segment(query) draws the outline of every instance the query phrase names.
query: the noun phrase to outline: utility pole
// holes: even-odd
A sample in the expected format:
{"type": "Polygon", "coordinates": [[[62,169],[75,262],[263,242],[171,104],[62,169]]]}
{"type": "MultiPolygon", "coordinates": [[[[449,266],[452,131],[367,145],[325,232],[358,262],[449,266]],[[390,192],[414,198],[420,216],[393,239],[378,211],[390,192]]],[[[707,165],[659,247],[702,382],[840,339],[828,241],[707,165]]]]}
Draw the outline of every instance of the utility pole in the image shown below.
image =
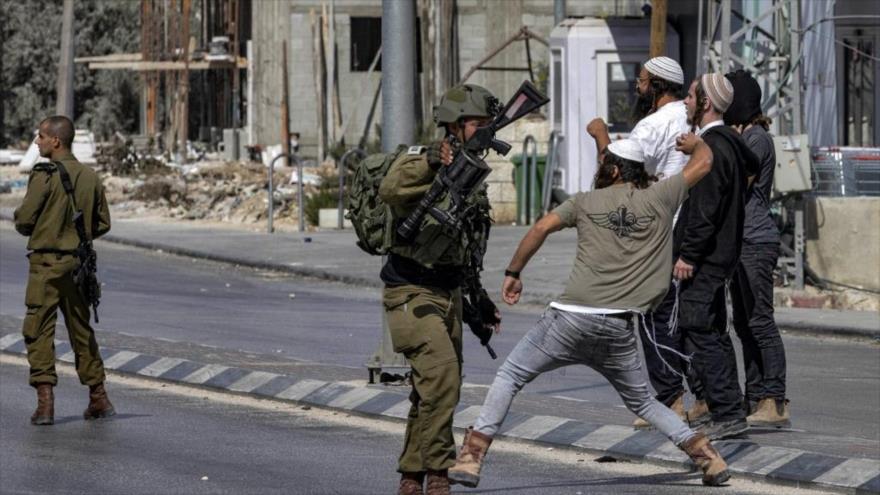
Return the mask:
{"type": "Polygon", "coordinates": [[[666,49],[666,35],[667,13],[667,0],[652,0],[651,19],[650,52],[651,58],[665,55],[666,49]]]}
{"type": "MultiPolygon", "coordinates": [[[[391,153],[398,144],[412,144],[415,136],[415,111],[416,105],[414,88],[415,68],[415,15],[416,11],[415,0],[383,0],[382,31],[382,152],[391,153]]],[[[370,374],[370,383],[374,382],[375,374],[386,368],[404,368],[408,365],[402,355],[394,352],[384,309],[382,307],[382,334],[379,348],[366,364],[370,374]]]]}
{"type": "Polygon", "coordinates": [[[74,116],[74,36],[73,32],[74,12],[73,0],[64,0],[61,39],[60,55],[56,88],[56,114],[65,116],[73,120],[74,116]]]}
{"type": "Polygon", "coordinates": [[[554,26],[559,25],[566,17],[566,0],[554,0],[554,26]]]}
{"type": "Polygon", "coordinates": [[[383,0],[382,31],[382,45],[383,49],[382,60],[382,152],[391,153],[398,144],[412,144],[415,134],[415,107],[416,103],[414,95],[415,61],[415,0],[383,0]]]}

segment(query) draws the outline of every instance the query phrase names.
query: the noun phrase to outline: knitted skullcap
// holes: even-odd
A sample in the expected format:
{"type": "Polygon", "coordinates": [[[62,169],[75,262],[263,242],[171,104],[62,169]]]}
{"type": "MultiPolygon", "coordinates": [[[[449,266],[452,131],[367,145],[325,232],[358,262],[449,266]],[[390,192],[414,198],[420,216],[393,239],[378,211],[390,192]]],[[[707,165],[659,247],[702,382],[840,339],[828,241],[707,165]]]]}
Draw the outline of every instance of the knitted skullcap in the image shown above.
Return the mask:
{"type": "Polygon", "coordinates": [[[726,111],[732,103],[734,95],[734,89],[731,83],[720,73],[704,74],[701,78],[701,83],[704,90],[711,103],[718,111],[722,113],[726,111]]]}
{"type": "Polygon", "coordinates": [[[667,81],[681,85],[685,84],[683,71],[678,62],[668,57],[662,56],[655,57],[645,62],[644,67],[648,72],[667,81]]]}
{"type": "Polygon", "coordinates": [[[612,141],[607,147],[608,151],[621,158],[644,164],[645,159],[642,147],[635,141],[631,139],[623,139],[612,141]]]}

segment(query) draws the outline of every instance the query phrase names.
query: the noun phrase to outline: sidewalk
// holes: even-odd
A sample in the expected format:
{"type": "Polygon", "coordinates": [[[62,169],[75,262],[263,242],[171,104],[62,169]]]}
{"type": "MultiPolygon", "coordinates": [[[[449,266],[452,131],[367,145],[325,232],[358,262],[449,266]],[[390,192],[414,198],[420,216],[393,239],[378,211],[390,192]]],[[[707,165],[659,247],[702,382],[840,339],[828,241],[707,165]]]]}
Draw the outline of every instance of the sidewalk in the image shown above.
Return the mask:
{"type": "MultiPolygon", "coordinates": [[[[250,231],[232,226],[208,227],[180,222],[163,222],[124,219],[114,221],[112,232],[104,237],[105,241],[163,251],[170,253],[258,268],[268,269],[369,287],[382,287],[378,275],[381,265],[381,258],[367,255],[355,245],[355,236],[352,230],[269,234],[263,231],[250,231]]],[[[575,253],[576,233],[569,229],[553,235],[530,263],[523,276],[525,287],[522,304],[544,305],[563,292],[575,253]]],[[[867,311],[846,311],[800,308],[776,308],[776,322],[782,330],[813,334],[880,338],[880,313],[867,311]]],[[[488,253],[484,262],[483,283],[491,295],[498,297],[505,269],[527,227],[500,226],[493,229],[489,241],[488,253]]],[[[0,212],[0,219],[11,220],[11,210],[0,212]]]]}

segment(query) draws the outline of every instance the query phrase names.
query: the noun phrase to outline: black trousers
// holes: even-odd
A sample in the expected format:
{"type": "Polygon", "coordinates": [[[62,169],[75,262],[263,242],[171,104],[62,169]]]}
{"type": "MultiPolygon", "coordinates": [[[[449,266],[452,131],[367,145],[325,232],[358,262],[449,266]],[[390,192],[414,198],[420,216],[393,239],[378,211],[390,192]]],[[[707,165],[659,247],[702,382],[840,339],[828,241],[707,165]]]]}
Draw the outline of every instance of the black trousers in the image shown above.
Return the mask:
{"type": "Polygon", "coordinates": [[[648,376],[656,394],[655,398],[660,402],[668,406],[680,395],[685,392],[682,376],[686,376],[689,388],[697,399],[703,399],[703,393],[701,385],[694,375],[692,368],[688,366],[687,362],[671,351],[653,345],[651,339],[661,346],[667,347],[685,355],[690,354],[691,350],[685,348],[685,343],[681,331],[677,330],[673,335],[669,335],[669,320],[675,305],[676,291],[674,284],[670,284],[669,290],[660,305],[645,317],[646,325],[639,325],[648,376]],[[652,333],[649,339],[648,332],[652,333]]]}
{"type": "Polygon", "coordinates": [[[746,381],[746,398],[753,402],[768,398],[784,399],[786,394],[786,360],[784,346],[774,318],[773,291],[773,271],[779,256],[779,244],[743,244],[741,259],[733,278],[731,289],[734,313],[734,326],[742,344],[746,381]]]}
{"type": "Polygon", "coordinates": [[[746,414],[738,381],[736,360],[731,339],[726,329],[727,317],[725,298],[726,277],[722,270],[709,266],[702,266],[697,269],[694,277],[682,283],[680,294],[680,326],[685,347],[693,352],[692,367],[697,378],[703,386],[703,394],[713,418],[715,422],[744,419],[746,414]]]}

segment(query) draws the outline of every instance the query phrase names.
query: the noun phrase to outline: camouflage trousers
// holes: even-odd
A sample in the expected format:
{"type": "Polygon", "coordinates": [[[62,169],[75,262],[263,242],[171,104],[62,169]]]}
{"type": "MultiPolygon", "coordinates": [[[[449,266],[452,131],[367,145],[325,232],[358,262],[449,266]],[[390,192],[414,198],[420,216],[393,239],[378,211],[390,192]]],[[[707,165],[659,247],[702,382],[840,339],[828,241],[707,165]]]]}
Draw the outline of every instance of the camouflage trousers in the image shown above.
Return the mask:
{"type": "Polygon", "coordinates": [[[452,430],[454,412],[460,397],[462,365],[462,305],[460,289],[449,291],[427,286],[405,285],[384,288],[383,301],[394,350],[403,354],[408,360],[412,370],[411,408],[408,416],[404,448],[399,460],[398,472],[417,472],[447,469],[454,464],[456,453],[452,430]]]}
{"type": "Polygon", "coordinates": [[[58,309],[62,311],[75,358],[76,369],[82,384],[91,386],[102,383],[105,377],[103,364],[93,330],[89,323],[90,315],[89,309],[74,282],[72,272],[80,263],[74,255],[32,252],[29,256],[29,275],[25,299],[27,310],[22,331],[27,349],[27,354],[30,367],[29,383],[33,386],[45,383],[57,385],[54,341],[58,309]]]}

